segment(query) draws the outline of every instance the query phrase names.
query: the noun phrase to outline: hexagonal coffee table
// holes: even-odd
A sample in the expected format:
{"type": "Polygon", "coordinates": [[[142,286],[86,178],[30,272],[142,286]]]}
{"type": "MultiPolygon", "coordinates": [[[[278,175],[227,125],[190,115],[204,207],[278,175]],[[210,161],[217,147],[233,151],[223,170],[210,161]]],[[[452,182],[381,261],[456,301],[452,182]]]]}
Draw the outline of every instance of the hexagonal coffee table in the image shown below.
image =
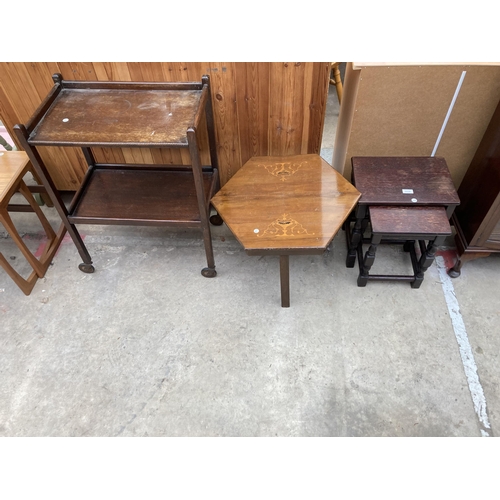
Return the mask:
{"type": "Polygon", "coordinates": [[[320,254],[324,252],[360,198],[360,192],[318,155],[306,155],[253,157],[234,175],[212,199],[212,203],[223,220],[243,247],[248,255],[280,255],[281,307],[290,307],[289,266],[289,255],[300,254],[320,254]]]}

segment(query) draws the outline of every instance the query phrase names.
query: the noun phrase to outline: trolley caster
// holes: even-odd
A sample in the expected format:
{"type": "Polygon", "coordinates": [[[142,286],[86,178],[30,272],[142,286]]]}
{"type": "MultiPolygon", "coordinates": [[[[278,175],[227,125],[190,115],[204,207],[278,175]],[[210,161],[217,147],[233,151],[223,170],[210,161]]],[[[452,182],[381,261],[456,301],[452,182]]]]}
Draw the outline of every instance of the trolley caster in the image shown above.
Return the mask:
{"type": "Polygon", "coordinates": [[[448,275],[452,278],[456,278],[460,276],[461,275],[461,271],[458,271],[453,268],[450,268],[449,272],[448,270],[448,275]]]}
{"type": "Polygon", "coordinates": [[[216,270],[211,268],[203,268],[201,272],[201,273],[204,277],[211,278],[215,277],[217,274],[216,270]]]}
{"type": "Polygon", "coordinates": [[[216,215],[212,215],[209,219],[211,224],[215,226],[221,226],[223,223],[223,221],[219,214],[214,214],[216,215]]]}
{"type": "Polygon", "coordinates": [[[91,264],[80,263],[78,267],[82,272],[87,273],[93,273],[95,270],[94,266],[91,264]]]}

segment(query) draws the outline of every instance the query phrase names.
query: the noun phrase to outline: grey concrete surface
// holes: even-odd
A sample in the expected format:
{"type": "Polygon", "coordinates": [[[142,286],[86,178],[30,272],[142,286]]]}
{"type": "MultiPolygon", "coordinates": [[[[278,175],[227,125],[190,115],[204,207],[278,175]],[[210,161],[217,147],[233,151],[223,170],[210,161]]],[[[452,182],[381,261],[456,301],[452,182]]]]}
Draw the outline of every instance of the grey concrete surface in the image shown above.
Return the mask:
{"type": "MultiPolygon", "coordinates": [[[[1,354],[0,427],[1,436],[480,436],[479,428],[435,264],[429,270],[421,288],[413,291],[407,283],[369,283],[365,289],[356,287],[357,270],[345,268],[345,237],[340,231],[324,256],[296,256],[291,258],[291,308],[280,308],[278,257],[248,257],[224,225],[213,232],[218,277],[206,280],[199,272],[205,263],[202,243],[197,232],[175,232],[152,228],[80,226],[96,267],[95,274],[84,274],[76,267],[81,260],[71,241],[64,242],[45,278],[39,281],[30,297],[25,297],[3,273],[0,280],[1,354]]],[[[495,287],[500,273],[497,257],[467,263],[461,278],[455,281],[487,399],[492,428],[498,423],[498,344],[494,320],[499,316],[495,287]]],[[[407,256],[396,247],[387,247],[380,257],[386,267],[393,261],[407,256]]],[[[1,240],[3,253],[15,254],[15,247],[4,251],[7,240],[1,240]]]]}
{"type": "Polygon", "coordinates": [[[453,281],[455,290],[476,362],[488,406],[488,414],[494,430],[500,423],[500,317],[500,295],[499,291],[500,275],[500,254],[493,254],[488,257],[469,262],[463,265],[461,276],[453,281]]]}
{"type": "MultiPolygon", "coordinates": [[[[420,290],[413,290],[408,283],[369,283],[365,289],[356,287],[357,269],[345,268],[345,236],[341,230],[323,256],[294,256],[290,257],[291,308],[280,308],[279,257],[248,257],[224,225],[212,229],[218,277],[207,280],[199,272],[206,263],[201,237],[197,231],[107,226],[79,226],[96,268],[95,274],[83,274],[77,267],[81,260],[72,241],[66,238],[45,277],[38,282],[30,296],[26,298],[2,270],[0,282],[0,436],[481,436],[479,421],[472,400],[436,264],[429,269],[420,290]]],[[[462,276],[453,282],[487,404],[492,436],[500,424],[499,305],[500,255],[464,264],[462,276]]],[[[381,247],[373,270],[408,269],[407,255],[394,245],[381,247]]],[[[33,251],[41,244],[40,231],[29,214],[14,214],[33,251]]],[[[23,258],[6,235],[0,231],[0,250],[22,271],[23,258]]],[[[43,207],[52,224],[57,227],[55,209],[43,207]]]]}

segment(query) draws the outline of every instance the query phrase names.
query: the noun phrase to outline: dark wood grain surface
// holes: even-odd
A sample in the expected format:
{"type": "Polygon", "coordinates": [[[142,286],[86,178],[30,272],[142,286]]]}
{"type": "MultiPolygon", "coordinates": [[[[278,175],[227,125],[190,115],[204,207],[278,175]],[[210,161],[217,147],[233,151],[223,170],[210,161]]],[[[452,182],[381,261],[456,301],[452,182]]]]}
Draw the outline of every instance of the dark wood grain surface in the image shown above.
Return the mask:
{"type": "Polygon", "coordinates": [[[435,204],[444,205],[459,205],[459,199],[448,168],[444,159],[439,157],[352,157],[353,182],[361,193],[360,204],[367,205],[383,204],[398,205],[431,205],[435,204]]]}
{"type": "MultiPolygon", "coordinates": [[[[139,170],[107,169],[96,169],[85,189],[85,195],[76,207],[72,216],[82,222],[98,219],[105,219],[114,224],[130,224],[150,222],[155,225],[166,225],[170,222],[190,221],[199,223],[200,215],[193,176],[189,171],[177,172],[143,169],[139,170]]],[[[203,175],[205,192],[210,194],[213,175],[209,173],[203,175]]]]}
{"type": "Polygon", "coordinates": [[[54,103],[30,137],[30,143],[34,145],[111,145],[139,145],[143,147],[166,146],[171,144],[187,146],[186,129],[193,126],[201,95],[201,90],[129,90],[87,89],[62,89],[54,103]]]}
{"type": "Polygon", "coordinates": [[[372,230],[375,233],[382,233],[387,235],[412,234],[449,235],[451,231],[445,208],[441,207],[405,207],[383,206],[373,206],[369,207],[372,230]]]}

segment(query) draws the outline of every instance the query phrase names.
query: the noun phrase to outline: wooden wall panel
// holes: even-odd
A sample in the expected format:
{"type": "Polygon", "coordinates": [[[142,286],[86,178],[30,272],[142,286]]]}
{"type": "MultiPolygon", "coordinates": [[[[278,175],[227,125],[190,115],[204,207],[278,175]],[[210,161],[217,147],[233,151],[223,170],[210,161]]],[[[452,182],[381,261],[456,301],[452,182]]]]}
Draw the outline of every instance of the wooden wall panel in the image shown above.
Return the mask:
{"type": "Polygon", "coordinates": [[[428,65],[422,64],[406,66],[359,66],[355,70],[351,65],[346,73],[343,101],[338,122],[334,158],[334,167],[350,179],[352,156],[428,156],[432,153],[462,73],[466,71],[462,86],[435,155],[445,157],[457,189],[462,180],[500,98],[500,66],[463,64],[447,65],[428,65]]]}
{"type": "Polygon", "coordinates": [[[300,154],[302,149],[302,141],[303,121],[309,121],[309,113],[304,114],[304,66],[300,63],[284,63],[272,65],[270,76],[270,86],[273,91],[270,101],[270,118],[271,148],[279,155],[284,154],[288,151],[292,154],[300,154]]]}
{"type": "Polygon", "coordinates": [[[212,92],[217,144],[217,151],[220,164],[225,166],[221,171],[221,183],[224,184],[238,169],[243,164],[241,158],[239,129],[238,124],[237,91],[235,83],[235,67],[234,63],[218,63],[210,62],[210,68],[211,72],[210,79],[212,92]]]}
{"type": "Polygon", "coordinates": [[[241,160],[243,164],[251,157],[265,155],[269,149],[269,137],[267,126],[269,119],[270,69],[270,64],[260,63],[235,63],[235,85],[238,90],[237,95],[238,122],[241,156],[241,160]]]}
{"type": "Polygon", "coordinates": [[[330,63],[324,65],[319,63],[309,67],[311,71],[311,75],[308,79],[312,86],[310,90],[312,98],[307,95],[304,101],[305,108],[304,113],[309,112],[310,115],[308,127],[304,132],[304,137],[307,137],[307,149],[303,143],[302,153],[306,150],[321,151],[322,133],[318,135],[317,130],[323,130],[325,118],[325,112],[327,104],[328,93],[330,74],[330,63]],[[325,90],[325,81],[327,82],[325,90]]]}
{"type": "MultiPolygon", "coordinates": [[[[216,136],[221,178],[223,184],[251,157],[257,155],[319,153],[328,91],[329,63],[277,63],[255,62],[242,63],[202,62],[51,62],[0,62],[0,118],[14,139],[13,126],[17,123],[26,123],[53,85],[52,74],[61,73],[66,80],[133,81],[199,81],[204,74],[210,75],[216,127],[216,136]]],[[[86,162],[78,148],[40,148],[40,153],[60,190],[76,190],[86,170],[86,162]]],[[[111,148],[94,148],[97,161],[122,163],[126,162],[180,164],[189,164],[188,150],[111,148]]],[[[203,162],[209,162],[207,133],[200,136],[200,148],[203,162]]]]}

